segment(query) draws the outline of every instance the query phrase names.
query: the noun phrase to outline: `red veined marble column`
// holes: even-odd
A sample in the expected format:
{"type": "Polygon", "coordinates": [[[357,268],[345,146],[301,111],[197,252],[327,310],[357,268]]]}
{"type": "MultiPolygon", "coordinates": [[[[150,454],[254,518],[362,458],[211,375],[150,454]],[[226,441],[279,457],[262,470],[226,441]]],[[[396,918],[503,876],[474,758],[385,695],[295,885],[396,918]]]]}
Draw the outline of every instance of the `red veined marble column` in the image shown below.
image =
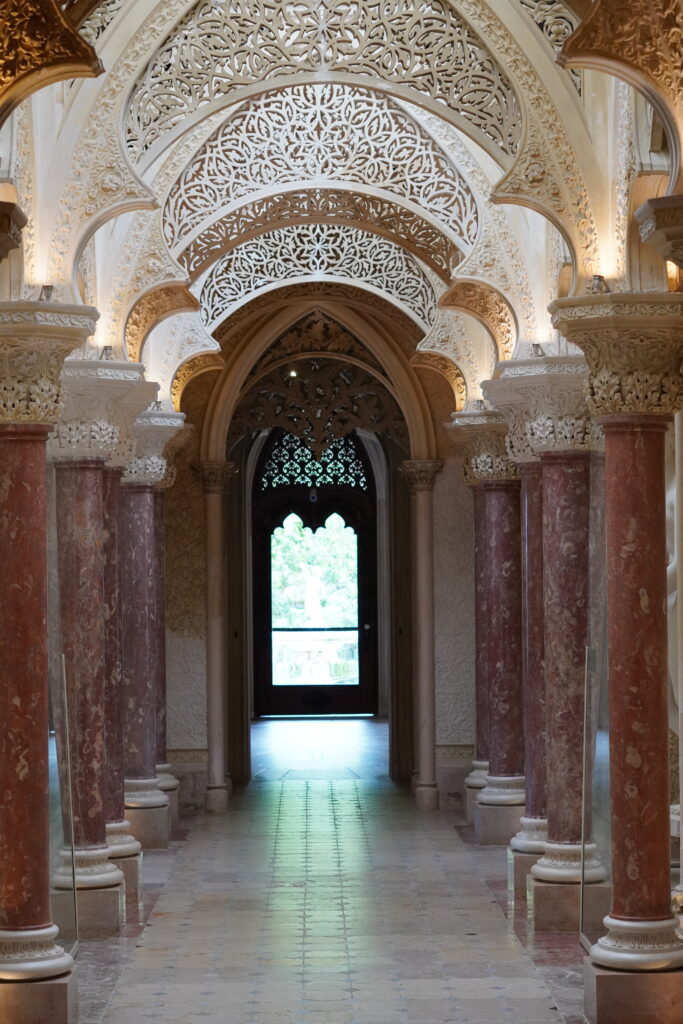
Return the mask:
{"type": "MultiPolygon", "coordinates": [[[[105,664],[104,605],[103,508],[103,459],[63,458],[58,429],[52,449],[57,459],[55,468],[61,624],[68,701],[71,762],[75,884],[78,889],[99,889],[121,885],[123,874],[108,857],[105,809],[105,664]]],[[[53,881],[58,888],[72,888],[71,851],[66,850],[64,868],[55,874],[53,881]]],[[[70,435],[80,437],[77,447],[92,447],[92,424],[78,423],[78,434],[70,422],[70,435]]]]}
{"type": "Polygon", "coordinates": [[[74,961],[54,942],[59,930],[52,922],[49,893],[50,879],[48,738],[47,561],[46,441],[50,427],[59,417],[61,408],[60,370],[66,356],[94,333],[97,312],[91,308],[23,302],[0,304],[0,361],[4,388],[0,406],[0,715],[3,725],[0,736],[0,981],[27,982],[69,974],[74,961]]]}
{"type": "Polygon", "coordinates": [[[474,511],[474,574],[475,596],[475,698],[476,718],[475,757],[472,763],[472,770],[465,780],[466,787],[474,793],[485,786],[489,765],[489,722],[487,613],[485,559],[485,500],[482,486],[478,484],[472,487],[474,511]]]}
{"type": "MultiPolygon", "coordinates": [[[[558,300],[550,306],[555,328],[584,350],[589,366],[589,404],[605,431],[605,508],[607,556],[608,644],[612,849],[612,899],[610,915],[605,919],[607,934],[591,947],[591,963],[628,973],[622,975],[633,1014],[651,1010],[649,988],[632,984],[637,972],[683,968],[683,941],[671,909],[668,761],[666,574],[664,436],[672,415],[683,403],[683,295],[651,293],[637,295],[622,293],[558,300]]],[[[662,1007],[660,1021],[673,1024],[680,1018],[680,998],[662,1007]]],[[[599,988],[602,982],[598,972],[592,981],[599,988]]]]}
{"type": "Polygon", "coordinates": [[[141,845],[130,832],[130,822],[126,819],[124,796],[124,696],[122,672],[122,614],[119,539],[119,524],[121,513],[121,485],[122,467],[105,467],[103,485],[104,622],[105,658],[105,754],[106,772],[104,797],[105,805],[106,833],[110,857],[115,859],[135,856],[141,851],[141,845]]]}

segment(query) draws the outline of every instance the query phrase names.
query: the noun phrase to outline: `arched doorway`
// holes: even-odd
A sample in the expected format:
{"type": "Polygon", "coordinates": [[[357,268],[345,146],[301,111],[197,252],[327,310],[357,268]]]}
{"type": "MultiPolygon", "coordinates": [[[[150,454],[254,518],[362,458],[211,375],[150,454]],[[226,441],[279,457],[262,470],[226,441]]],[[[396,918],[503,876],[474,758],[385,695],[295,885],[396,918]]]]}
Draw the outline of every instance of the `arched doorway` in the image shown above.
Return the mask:
{"type": "Polygon", "coordinates": [[[373,474],[361,443],[351,434],[337,440],[316,457],[305,442],[284,430],[274,430],[265,446],[252,485],[253,520],[254,630],[254,712],[257,717],[264,715],[376,714],[378,710],[377,585],[377,519],[373,474]]]}

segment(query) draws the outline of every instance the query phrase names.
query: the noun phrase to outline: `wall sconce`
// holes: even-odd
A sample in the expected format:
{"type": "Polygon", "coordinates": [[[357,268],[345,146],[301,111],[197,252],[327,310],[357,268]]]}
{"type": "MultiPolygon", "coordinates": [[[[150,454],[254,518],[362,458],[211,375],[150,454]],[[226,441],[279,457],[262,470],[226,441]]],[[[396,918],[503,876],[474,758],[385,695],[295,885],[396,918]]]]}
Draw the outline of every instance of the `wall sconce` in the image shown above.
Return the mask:
{"type": "Polygon", "coordinates": [[[485,410],[485,403],[483,399],[475,399],[472,404],[472,408],[478,411],[485,410]]]}
{"type": "Polygon", "coordinates": [[[531,355],[534,357],[544,357],[545,353],[540,343],[531,343],[531,355]]]}
{"type": "Polygon", "coordinates": [[[53,294],[54,290],[54,286],[50,285],[42,285],[38,300],[40,302],[47,302],[51,301],[53,294]]]}
{"type": "Polygon", "coordinates": [[[154,411],[161,411],[162,407],[162,401],[160,400],[155,400],[152,404],[151,408],[153,412],[154,411]]]}
{"type": "Polygon", "coordinates": [[[104,345],[101,351],[99,358],[100,360],[104,359],[106,361],[113,361],[114,357],[113,349],[112,345],[104,345]]]}
{"type": "Polygon", "coordinates": [[[610,289],[603,275],[595,274],[592,278],[591,283],[588,290],[590,294],[610,293],[610,289]]]}

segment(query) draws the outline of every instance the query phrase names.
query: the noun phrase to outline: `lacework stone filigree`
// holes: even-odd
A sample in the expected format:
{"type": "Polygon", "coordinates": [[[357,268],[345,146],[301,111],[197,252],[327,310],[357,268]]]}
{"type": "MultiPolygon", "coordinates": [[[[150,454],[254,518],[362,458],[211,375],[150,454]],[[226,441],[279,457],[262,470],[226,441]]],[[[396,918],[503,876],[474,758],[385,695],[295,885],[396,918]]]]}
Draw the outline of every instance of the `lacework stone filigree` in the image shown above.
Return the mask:
{"type": "Polygon", "coordinates": [[[364,464],[359,455],[355,439],[351,435],[335,440],[322,451],[319,460],[314,457],[309,447],[291,433],[283,432],[274,444],[263,468],[259,489],[264,492],[278,487],[299,486],[310,487],[337,486],[368,490],[368,481],[364,464]]]}
{"type": "Polygon", "coordinates": [[[228,253],[214,266],[204,281],[201,292],[202,317],[211,331],[256,292],[282,281],[305,278],[343,278],[385,294],[406,309],[426,331],[436,316],[437,297],[427,274],[413,256],[389,240],[347,225],[329,224],[303,224],[295,227],[276,230],[244,243],[228,253]]]}
{"type": "Polygon", "coordinates": [[[375,187],[412,202],[429,213],[466,247],[473,245],[478,233],[479,218],[476,201],[468,182],[419,123],[389,97],[363,89],[328,83],[315,83],[264,94],[240,108],[207,140],[172,188],[164,208],[164,234],[169,247],[176,254],[207,220],[214,220],[216,212],[275,185],[318,183],[325,181],[329,188],[340,182],[375,187]]]}
{"type": "MultiPolygon", "coordinates": [[[[579,19],[567,5],[559,0],[520,0],[521,6],[537,26],[557,55],[561,52],[565,41],[572,33],[579,23],[579,19]]],[[[583,81],[581,71],[571,70],[570,74],[577,91],[581,94],[583,81]]]]}
{"type": "Polygon", "coordinates": [[[159,47],[131,91],[125,122],[127,143],[132,156],[138,159],[169,132],[180,129],[198,109],[239,99],[240,89],[260,83],[307,73],[360,75],[416,91],[423,99],[451,116],[488,148],[510,157],[518,150],[521,133],[521,111],[510,80],[472,27],[447,3],[437,0],[333,0],[302,0],[297,5],[276,0],[202,0],[184,17],[159,47]]]}

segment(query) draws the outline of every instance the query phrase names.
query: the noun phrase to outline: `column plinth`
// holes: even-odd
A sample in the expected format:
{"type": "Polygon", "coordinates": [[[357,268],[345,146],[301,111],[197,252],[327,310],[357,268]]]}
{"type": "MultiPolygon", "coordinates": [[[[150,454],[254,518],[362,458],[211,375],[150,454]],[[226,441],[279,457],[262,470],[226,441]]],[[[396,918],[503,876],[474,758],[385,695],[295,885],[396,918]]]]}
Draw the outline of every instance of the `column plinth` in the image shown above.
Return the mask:
{"type": "Polygon", "coordinates": [[[48,653],[47,644],[47,471],[46,442],[50,427],[60,415],[62,397],[59,376],[65,357],[94,333],[97,312],[87,307],[71,307],[40,303],[4,303],[0,303],[0,375],[4,381],[0,404],[0,666],[0,794],[0,981],[29,982],[67,975],[73,966],[73,958],[54,942],[59,932],[51,919],[49,891],[48,653]]]}
{"type": "MultiPolygon", "coordinates": [[[[671,908],[669,816],[667,614],[664,449],[665,436],[672,414],[683,405],[683,295],[651,293],[592,296],[557,301],[550,306],[554,327],[584,350],[589,366],[589,409],[603,426],[605,441],[605,509],[607,556],[607,594],[612,851],[612,904],[604,923],[608,933],[591,948],[590,960],[597,965],[628,972],[683,969],[683,940],[671,908]]],[[[678,1020],[679,1008],[662,1014],[662,1024],[678,1020]]],[[[634,1020],[636,1012],[647,1007],[634,1004],[634,1020]]]]}

